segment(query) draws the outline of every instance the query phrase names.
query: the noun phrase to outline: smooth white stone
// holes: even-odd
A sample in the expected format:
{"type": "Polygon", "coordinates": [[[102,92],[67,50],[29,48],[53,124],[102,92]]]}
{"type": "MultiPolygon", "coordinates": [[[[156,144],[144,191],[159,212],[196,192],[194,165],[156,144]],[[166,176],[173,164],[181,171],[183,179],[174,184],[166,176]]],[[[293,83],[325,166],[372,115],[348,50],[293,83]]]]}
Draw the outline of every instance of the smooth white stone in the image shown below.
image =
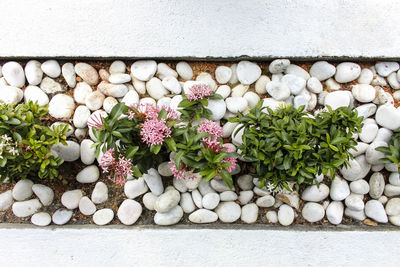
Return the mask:
{"type": "Polygon", "coordinates": [[[400,186],[400,177],[399,172],[392,172],[389,176],[389,183],[396,186],[400,186]]]}
{"type": "Polygon", "coordinates": [[[179,192],[183,193],[187,191],[188,189],[183,180],[181,179],[176,179],[174,176],[173,181],[173,185],[179,192]]]}
{"type": "Polygon", "coordinates": [[[229,191],[233,190],[231,189],[221,180],[216,179],[212,179],[210,183],[211,186],[215,191],[220,193],[225,191],[229,191]]]}
{"type": "Polygon", "coordinates": [[[300,200],[299,196],[297,192],[294,192],[290,193],[281,193],[276,195],[276,202],[281,201],[283,201],[281,202],[287,204],[290,206],[296,209],[297,210],[299,209],[300,201],[300,200]]]}
{"type": "Polygon", "coordinates": [[[220,220],[225,223],[231,223],[236,221],[240,218],[241,214],[241,209],[239,205],[237,203],[233,202],[221,202],[217,207],[215,210],[220,220]]]}
{"type": "Polygon", "coordinates": [[[400,186],[390,185],[392,184],[388,184],[385,186],[384,193],[387,197],[399,196],[400,194],[400,186]]]}
{"type": "Polygon", "coordinates": [[[67,191],[63,193],[61,199],[61,203],[67,208],[72,210],[78,208],[80,199],[83,197],[83,193],[82,190],[78,189],[73,190],[67,191]]]}
{"type": "Polygon", "coordinates": [[[328,197],[329,193],[329,188],[328,186],[324,184],[320,184],[319,187],[316,185],[308,186],[303,192],[301,196],[301,199],[305,201],[307,201],[318,202],[323,200],[328,197]]]}
{"type": "Polygon", "coordinates": [[[48,94],[53,94],[59,92],[64,91],[60,83],[57,82],[51,78],[47,77],[46,77],[41,81],[40,86],[41,90],[48,94]]]}
{"type": "Polygon", "coordinates": [[[323,91],[323,87],[321,83],[317,78],[313,77],[311,77],[311,78],[307,80],[307,89],[311,92],[317,94],[321,93],[323,91]]]}
{"type": "Polygon", "coordinates": [[[344,208],[343,203],[339,201],[332,201],[328,206],[326,210],[326,216],[328,220],[331,224],[337,225],[341,223],[343,218],[344,208]]]}
{"type": "Polygon", "coordinates": [[[223,192],[219,194],[220,196],[220,200],[223,201],[234,201],[238,199],[238,197],[236,193],[232,191],[226,191],[224,192],[223,192]]]}
{"type": "Polygon", "coordinates": [[[117,216],[120,221],[125,225],[131,225],[135,223],[139,218],[142,212],[142,206],[137,201],[130,199],[125,199],[121,204],[118,209],[117,216]]]}
{"type": "Polygon", "coordinates": [[[336,69],[335,80],[340,83],[347,83],[355,80],[359,77],[361,72],[361,68],[358,64],[350,62],[342,62],[336,66],[336,69]]]}
{"type": "Polygon", "coordinates": [[[217,88],[217,84],[216,83],[210,74],[206,72],[202,72],[196,77],[196,81],[203,83],[208,85],[211,90],[215,92],[217,88]]]}
{"type": "Polygon", "coordinates": [[[209,193],[205,195],[204,195],[202,199],[202,204],[203,208],[207,209],[212,210],[217,207],[220,202],[220,198],[219,194],[215,193],[209,193]]]}
{"type": "Polygon", "coordinates": [[[50,100],[49,107],[49,114],[53,117],[57,119],[68,119],[71,117],[75,107],[74,99],[70,96],[62,94],[57,94],[50,100]]]}
{"type": "Polygon", "coordinates": [[[385,210],[383,206],[379,201],[375,200],[369,200],[365,205],[365,212],[366,216],[380,223],[387,223],[388,221],[387,214],[386,216],[385,210]]]}
{"type": "MultiPolygon", "coordinates": [[[[305,88],[306,84],[306,80],[298,76],[291,74],[286,74],[288,75],[284,75],[281,80],[281,83],[286,84],[286,85],[290,90],[291,94],[296,95],[297,95],[305,88]]],[[[268,92],[268,87],[267,90],[268,92]]],[[[276,99],[279,100],[281,99],[276,99]]]]}
{"type": "Polygon", "coordinates": [[[326,61],[317,61],[311,66],[310,71],[309,70],[311,76],[316,78],[320,81],[322,81],[326,80],[330,78],[335,74],[336,70],[335,66],[331,64],[326,61]]]}
{"type": "Polygon", "coordinates": [[[145,207],[149,210],[154,210],[154,205],[158,197],[159,196],[157,196],[150,192],[147,192],[143,197],[143,203],[145,207]]]}
{"type": "Polygon", "coordinates": [[[183,181],[189,191],[191,191],[197,188],[198,188],[200,181],[201,183],[202,177],[202,176],[197,173],[193,173],[193,177],[189,178],[187,177],[183,179],[183,181]]]}
{"type": "Polygon", "coordinates": [[[57,224],[58,225],[63,225],[67,223],[72,217],[73,212],[70,210],[63,209],[59,209],[53,214],[52,219],[53,223],[57,224]]]}
{"type": "Polygon", "coordinates": [[[16,104],[20,102],[23,98],[24,94],[22,90],[16,87],[10,86],[3,86],[5,87],[0,87],[0,101],[2,101],[6,104],[10,105],[11,104],[16,104]]]}
{"type": "Polygon", "coordinates": [[[0,193],[0,211],[4,211],[10,208],[11,206],[13,201],[12,192],[13,191],[10,190],[0,193]]]}
{"type": "Polygon", "coordinates": [[[362,211],[357,211],[347,208],[346,207],[344,212],[345,216],[352,218],[359,221],[362,221],[366,219],[366,216],[364,210],[362,211]]]}
{"type": "Polygon", "coordinates": [[[400,110],[396,109],[393,105],[387,104],[383,105],[382,105],[377,109],[375,117],[377,124],[388,129],[393,130],[394,130],[400,127],[400,110]]]}
{"type": "Polygon", "coordinates": [[[101,182],[97,182],[94,188],[91,196],[91,200],[96,204],[100,204],[106,202],[108,199],[108,189],[105,183],[101,182]]]}
{"type": "Polygon", "coordinates": [[[252,176],[247,174],[248,175],[243,175],[239,176],[237,180],[237,185],[238,183],[239,188],[245,191],[248,190],[252,190],[254,186],[253,182],[253,178],[252,176]]]}
{"type": "Polygon", "coordinates": [[[293,208],[288,205],[284,204],[280,206],[278,212],[278,220],[281,225],[286,226],[290,225],[293,223],[294,219],[294,213],[293,208]]]}
{"type": "Polygon", "coordinates": [[[265,195],[267,196],[263,196],[259,198],[258,198],[256,202],[257,206],[265,208],[270,207],[272,207],[275,203],[275,199],[274,197],[270,195],[265,195]]]}
{"type": "Polygon", "coordinates": [[[27,86],[24,92],[24,97],[25,103],[30,102],[28,101],[37,102],[38,105],[43,106],[48,104],[49,102],[49,98],[39,87],[32,85],[28,86],[27,86]]]}
{"type": "Polygon", "coordinates": [[[177,190],[173,189],[171,189],[160,195],[156,201],[154,205],[154,209],[159,212],[164,213],[169,211],[180,203],[180,194],[177,190]]]}
{"type": "Polygon", "coordinates": [[[218,216],[215,212],[205,209],[199,209],[189,215],[189,220],[194,223],[210,223],[214,222],[218,220],[218,216]]]}
{"type": "Polygon", "coordinates": [[[171,76],[175,78],[179,77],[178,76],[178,73],[167,65],[168,64],[163,63],[159,63],[157,66],[157,72],[156,74],[158,78],[162,80],[166,77],[171,76]]]}
{"type": "Polygon", "coordinates": [[[21,218],[30,216],[37,212],[42,206],[38,199],[32,199],[30,200],[22,201],[18,202],[14,202],[14,204],[12,206],[12,211],[15,216],[21,218]]]}
{"type": "Polygon", "coordinates": [[[67,145],[66,146],[60,143],[57,145],[53,145],[51,149],[51,150],[56,152],[58,156],[68,162],[72,162],[80,158],[80,148],[79,144],[73,141],[68,140],[66,141],[67,145]]]}
{"type": "Polygon", "coordinates": [[[118,100],[113,97],[108,97],[104,99],[103,105],[103,109],[108,113],[110,113],[113,107],[118,104],[118,100]]]}
{"type": "Polygon", "coordinates": [[[192,79],[193,75],[193,71],[190,65],[186,62],[185,62],[181,61],[183,62],[178,62],[176,66],[176,70],[180,77],[181,77],[185,80],[189,80],[192,79]]]}
{"type": "Polygon", "coordinates": [[[41,64],[39,61],[35,60],[29,60],[25,66],[25,74],[27,81],[30,85],[39,85],[42,80],[43,74],[43,72],[41,68],[41,64]]]}
{"type": "Polygon", "coordinates": [[[56,60],[47,60],[41,64],[41,68],[44,73],[48,76],[52,78],[56,78],[60,76],[61,72],[61,68],[59,64],[56,60]]]}
{"type": "Polygon", "coordinates": [[[91,215],[96,212],[96,207],[94,203],[86,196],[85,196],[81,198],[79,202],[79,209],[82,214],[87,216],[91,215]]]}
{"type": "Polygon", "coordinates": [[[400,215],[400,198],[391,198],[387,203],[385,207],[385,212],[386,210],[387,215],[391,216],[395,216],[400,215]]]}
{"type": "Polygon", "coordinates": [[[37,226],[46,226],[50,224],[52,219],[51,220],[51,216],[46,212],[38,212],[40,213],[35,213],[31,218],[31,223],[37,226]]]}
{"type": "Polygon", "coordinates": [[[135,180],[127,181],[124,186],[124,191],[125,195],[130,199],[133,199],[147,192],[148,190],[148,188],[143,178],[144,177],[141,177],[135,180]]]}
{"type": "Polygon", "coordinates": [[[142,94],[142,95],[146,93],[146,83],[143,81],[137,79],[133,76],[131,74],[132,79],[132,83],[134,87],[134,88],[138,94],[142,94]]]}
{"type": "Polygon", "coordinates": [[[202,200],[202,196],[198,190],[197,189],[190,192],[192,193],[192,197],[193,201],[197,207],[201,209],[202,207],[203,209],[202,200]]]}
{"type": "Polygon", "coordinates": [[[232,75],[232,71],[230,67],[224,66],[218,66],[215,71],[215,75],[216,79],[219,84],[227,84],[230,79],[232,75]]]}
{"type": "Polygon", "coordinates": [[[124,84],[114,84],[102,81],[97,87],[97,90],[103,94],[107,96],[111,96],[117,98],[124,97],[128,92],[132,92],[137,93],[133,90],[130,91],[128,87],[124,84]]]}
{"type": "Polygon", "coordinates": [[[116,61],[112,61],[114,62],[110,65],[109,72],[112,73],[125,73],[126,69],[126,65],[123,61],[117,60],[116,61]]]}
{"type": "Polygon", "coordinates": [[[162,85],[168,90],[172,93],[175,94],[180,94],[182,90],[181,86],[177,79],[175,77],[171,76],[166,76],[162,81],[162,85]]]}
{"type": "Polygon", "coordinates": [[[367,162],[373,165],[380,164],[380,159],[384,158],[386,156],[381,152],[377,151],[376,148],[379,147],[384,146],[382,147],[387,147],[388,145],[386,142],[382,141],[376,141],[372,142],[366,151],[366,158],[367,162]]]}
{"type": "Polygon", "coordinates": [[[250,190],[246,191],[241,191],[240,190],[238,199],[242,205],[244,205],[248,204],[253,197],[254,196],[254,192],[250,190]]]}
{"type": "Polygon", "coordinates": [[[31,197],[33,193],[32,189],[33,183],[31,180],[27,179],[23,179],[23,180],[18,181],[15,185],[12,191],[12,195],[14,199],[18,201],[22,201],[27,199],[31,197]]]}
{"type": "Polygon", "coordinates": [[[242,97],[229,97],[225,100],[227,108],[230,112],[235,113],[242,112],[248,107],[248,103],[246,99],[242,97]]]}
{"type": "Polygon", "coordinates": [[[155,224],[159,225],[163,225],[165,226],[170,225],[177,224],[183,216],[183,212],[182,208],[178,205],[177,205],[167,212],[157,212],[154,217],[154,220],[155,224]]]}
{"type": "Polygon", "coordinates": [[[366,84],[358,84],[352,86],[352,93],[355,99],[360,102],[365,103],[372,102],[370,101],[374,100],[377,95],[377,91],[376,90],[373,86],[366,84]]]}
{"type": "Polygon", "coordinates": [[[2,66],[2,74],[5,79],[10,86],[13,86],[18,88],[22,88],[25,84],[25,76],[24,71],[19,63],[18,63],[14,61],[9,61],[2,66]]]}
{"type": "Polygon", "coordinates": [[[367,124],[362,127],[361,132],[359,135],[360,140],[366,143],[371,143],[375,138],[378,132],[379,127],[375,124],[367,124]]]}
{"type": "Polygon", "coordinates": [[[337,91],[329,93],[328,93],[325,98],[325,106],[329,106],[328,105],[334,110],[340,107],[349,107],[350,105],[350,100],[351,100],[349,96],[348,91],[337,91]]]}
{"type": "Polygon", "coordinates": [[[168,95],[168,90],[164,88],[160,79],[153,77],[147,82],[146,83],[146,88],[149,95],[156,100],[158,100],[165,96],[167,93],[168,95]]]}
{"type": "Polygon", "coordinates": [[[241,214],[241,220],[244,222],[249,224],[254,223],[257,221],[259,207],[255,204],[253,203],[250,204],[248,204],[242,207],[241,214]]]}
{"type": "Polygon", "coordinates": [[[396,226],[400,226],[400,215],[395,215],[397,216],[389,216],[389,219],[390,223],[396,226]]]}
{"type": "Polygon", "coordinates": [[[61,67],[62,74],[69,87],[74,88],[76,85],[76,75],[75,71],[74,66],[73,64],[68,62],[68,63],[63,64],[62,69],[61,67]]]}
{"type": "MultiPolygon", "coordinates": [[[[209,193],[215,193],[216,191],[210,186],[210,182],[208,181],[201,180],[199,184],[198,189],[200,192],[202,196],[204,196],[209,193]]],[[[228,192],[227,190],[226,192],[228,192]]]]}
{"type": "Polygon", "coordinates": [[[184,213],[192,213],[196,208],[191,195],[191,194],[187,192],[182,194],[181,193],[180,206],[181,206],[184,213]]]}
{"type": "Polygon", "coordinates": [[[260,189],[257,185],[256,187],[253,188],[253,192],[257,195],[262,197],[265,196],[272,194],[264,187],[260,189]]]}
{"type": "Polygon", "coordinates": [[[165,162],[161,163],[158,167],[158,173],[162,176],[169,177],[173,175],[170,168],[172,167],[172,164],[169,162],[165,162]]]}
{"type": "Polygon", "coordinates": [[[220,99],[222,100],[210,100],[208,101],[208,105],[206,108],[210,110],[212,114],[211,116],[211,120],[216,121],[217,121],[223,118],[226,112],[227,106],[224,100],[220,99]]]}
{"type": "Polygon", "coordinates": [[[93,220],[96,225],[105,225],[111,222],[114,217],[114,211],[108,208],[104,208],[106,209],[102,209],[95,212],[93,216],[93,220]]]}
{"type": "Polygon", "coordinates": [[[341,85],[338,83],[332,78],[328,79],[325,83],[326,87],[326,89],[333,90],[333,91],[341,89],[341,85]]]}
{"type": "Polygon", "coordinates": [[[95,165],[91,165],[86,167],[77,174],[76,179],[79,183],[91,183],[95,182],[99,179],[100,173],[100,172],[97,166],[95,165]]]}
{"type": "Polygon", "coordinates": [[[102,93],[98,91],[95,91],[88,94],[85,99],[85,104],[91,111],[95,111],[100,109],[102,107],[105,97],[102,93]]]}
{"type": "Polygon", "coordinates": [[[286,59],[275,59],[269,64],[268,69],[270,73],[274,74],[278,74],[283,72],[288,68],[290,64],[290,60],[286,59]]]}
{"type": "Polygon", "coordinates": [[[360,211],[364,210],[364,208],[363,195],[356,194],[352,193],[345,199],[345,205],[349,208],[356,211],[360,211]]]}
{"type": "Polygon", "coordinates": [[[266,85],[266,89],[269,95],[270,95],[276,100],[283,100],[287,99],[290,95],[290,90],[286,83],[285,83],[273,81],[266,85]]]}
{"type": "Polygon", "coordinates": [[[89,165],[93,163],[95,159],[95,150],[94,146],[92,149],[92,145],[95,143],[93,141],[89,139],[86,139],[81,142],[80,151],[80,156],[81,160],[84,164],[89,165]]]}
{"type": "Polygon", "coordinates": [[[393,134],[394,133],[390,130],[385,128],[379,128],[378,133],[377,131],[376,139],[375,137],[374,141],[383,141],[387,143],[389,143],[393,134]]]}
{"type": "Polygon", "coordinates": [[[256,81],[255,86],[255,91],[259,94],[265,94],[267,93],[266,86],[271,81],[269,77],[265,75],[261,75],[259,79],[256,81]]]}
{"type": "Polygon", "coordinates": [[[76,128],[86,128],[87,126],[87,121],[91,114],[90,110],[85,106],[83,105],[79,106],[75,109],[75,110],[73,118],[73,123],[76,128]]]}
{"type": "Polygon", "coordinates": [[[385,183],[384,178],[382,174],[378,172],[376,172],[371,175],[369,182],[370,189],[369,194],[373,199],[377,199],[383,194],[385,187],[385,183]]]}
{"type": "Polygon", "coordinates": [[[387,78],[387,80],[389,84],[392,88],[396,90],[400,89],[400,83],[398,79],[397,80],[397,76],[396,72],[394,72],[390,74],[387,78]]]}
{"type": "Polygon", "coordinates": [[[237,66],[236,72],[238,79],[241,83],[245,85],[249,85],[255,82],[260,77],[261,73],[261,69],[256,63],[248,61],[240,61],[237,66]]]}
{"type": "Polygon", "coordinates": [[[278,216],[276,211],[272,211],[270,210],[266,213],[266,217],[269,223],[277,223],[278,221],[278,216]]]}
{"type": "Polygon", "coordinates": [[[32,186],[32,190],[34,194],[38,197],[43,206],[48,206],[53,202],[54,198],[54,192],[50,187],[40,184],[35,184],[32,186]]]}
{"type": "Polygon", "coordinates": [[[231,78],[230,78],[229,82],[232,86],[233,85],[239,82],[237,75],[237,65],[239,64],[234,63],[236,64],[232,64],[230,68],[231,68],[232,72],[231,78]]]}
{"type": "Polygon", "coordinates": [[[361,194],[361,195],[368,194],[370,189],[368,182],[362,179],[359,180],[355,181],[354,181],[350,183],[350,189],[352,193],[361,194]]]}
{"type": "Polygon", "coordinates": [[[363,116],[365,118],[367,118],[375,114],[377,109],[377,106],[375,104],[371,103],[370,104],[366,104],[358,106],[358,107],[354,109],[356,109],[358,113],[358,117],[363,116]]]}
{"type": "Polygon", "coordinates": [[[115,84],[120,84],[127,83],[131,81],[131,76],[129,74],[121,73],[113,73],[109,76],[108,80],[110,83],[115,84]]]}
{"type": "Polygon", "coordinates": [[[77,63],[75,66],[75,70],[76,74],[80,77],[86,82],[90,85],[95,85],[97,84],[99,80],[99,76],[95,68],[90,65],[86,63],[77,63]]]}
{"type": "Polygon", "coordinates": [[[325,214],[325,212],[324,208],[320,204],[312,202],[308,202],[303,206],[302,213],[302,217],[309,222],[313,223],[314,222],[320,221],[323,218],[325,214]]]}
{"type": "Polygon", "coordinates": [[[164,188],[161,177],[157,171],[153,168],[152,168],[147,171],[147,174],[143,174],[143,176],[142,176],[146,183],[152,193],[158,196],[162,194],[164,190],[164,188]]]}
{"type": "Polygon", "coordinates": [[[292,74],[302,78],[305,80],[308,80],[310,77],[309,73],[305,70],[299,66],[292,64],[290,64],[284,72],[286,73],[284,74],[292,74]]]}
{"type": "Polygon", "coordinates": [[[219,86],[215,93],[221,95],[225,100],[231,93],[231,88],[227,85],[223,85],[219,86]]]}
{"type": "Polygon", "coordinates": [[[360,75],[357,81],[361,84],[371,84],[374,75],[370,69],[364,68],[361,71],[360,75]]]}
{"type": "Polygon", "coordinates": [[[399,63],[395,62],[379,62],[375,64],[375,68],[378,74],[383,77],[386,77],[393,72],[397,72],[395,71],[399,70],[399,63]]]}

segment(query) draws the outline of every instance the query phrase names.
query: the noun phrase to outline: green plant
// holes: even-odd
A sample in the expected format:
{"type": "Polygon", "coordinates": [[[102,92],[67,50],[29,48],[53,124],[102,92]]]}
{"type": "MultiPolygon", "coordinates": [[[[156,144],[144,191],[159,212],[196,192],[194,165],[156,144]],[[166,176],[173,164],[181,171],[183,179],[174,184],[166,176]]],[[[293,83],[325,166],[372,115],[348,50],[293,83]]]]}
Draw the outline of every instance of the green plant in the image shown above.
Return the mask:
{"type": "Polygon", "coordinates": [[[394,163],[399,169],[399,173],[400,171],[400,129],[396,129],[398,130],[395,130],[393,135],[391,138],[390,143],[388,147],[377,147],[376,150],[385,154],[387,156],[386,157],[379,160],[383,163],[389,163],[387,164],[394,163]]]}
{"type": "Polygon", "coordinates": [[[357,112],[344,107],[333,110],[329,107],[324,111],[317,114],[314,118],[305,112],[303,107],[297,109],[292,106],[281,106],[274,111],[269,108],[263,107],[261,102],[246,115],[239,113],[237,118],[230,118],[229,122],[237,122],[243,125],[233,133],[237,134],[243,128],[242,144],[239,146],[244,160],[250,161],[252,175],[260,180],[260,187],[267,185],[273,188],[283,188],[291,190],[287,183],[295,183],[297,191],[300,184],[313,184],[316,174],[332,175],[339,169],[348,165],[348,160],[353,157],[348,151],[357,144],[352,135],[360,131],[360,125],[363,118],[357,116],[357,112]]]}
{"type": "Polygon", "coordinates": [[[221,127],[215,122],[208,120],[203,120],[201,124],[196,126],[189,125],[186,127],[180,127],[175,129],[175,133],[177,153],[170,162],[174,165],[170,168],[173,174],[177,179],[194,179],[198,175],[204,176],[204,180],[209,181],[215,177],[219,177],[230,187],[234,186],[231,173],[236,167],[237,153],[234,153],[232,148],[223,144],[222,136],[223,132],[221,127]]]}
{"type": "Polygon", "coordinates": [[[0,181],[8,177],[11,180],[19,178],[23,179],[31,175],[37,175],[43,179],[49,178],[51,179],[58,176],[57,168],[63,163],[62,159],[53,155],[51,151],[51,146],[60,143],[66,144],[66,138],[65,134],[68,130],[68,125],[59,125],[51,129],[43,124],[40,119],[48,113],[47,106],[40,106],[36,103],[28,102],[28,103],[16,105],[18,106],[0,103],[0,181]]]}
{"type": "Polygon", "coordinates": [[[182,119],[198,121],[202,118],[209,119],[212,115],[210,110],[206,108],[210,99],[214,100],[218,100],[222,99],[222,95],[216,94],[205,84],[199,83],[201,84],[195,84],[190,87],[188,93],[183,95],[182,100],[178,106],[180,111],[182,115],[182,119]]]}
{"type": "MultiPolygon", "coordinates": [[[[158,108],[151,105],[133,105],[128,107],[123,103],[118,103],[111,111],[108,117],[104,118],[100,117],[91,117],[88,122],[97,140],[95,144],[96,150],[95,155],[98,156],[101,152],[105,153],[112,150],[112,155],[99,163],[105,173],[112,158],[116,159],[127,160],[132,164],[131,171],[127,169],[125,173],[121,173],[116,177],[110,177],[115,175],[111,175],[109,178],[119,183],[123,183],[126,178],[126,174],[131,174],[137,177],[141,177],[141,175],[155,164],[159,164],[168,157],[168,151],[176,151],[174,139],[171,136],[171,129],[180,116],[174,111],[168,108],[158,108]],[[103,162],[107,159],[110,162],[103,162]]],[[[114,170],[113,173],[118,173],[118,170],[114,170]]]]}

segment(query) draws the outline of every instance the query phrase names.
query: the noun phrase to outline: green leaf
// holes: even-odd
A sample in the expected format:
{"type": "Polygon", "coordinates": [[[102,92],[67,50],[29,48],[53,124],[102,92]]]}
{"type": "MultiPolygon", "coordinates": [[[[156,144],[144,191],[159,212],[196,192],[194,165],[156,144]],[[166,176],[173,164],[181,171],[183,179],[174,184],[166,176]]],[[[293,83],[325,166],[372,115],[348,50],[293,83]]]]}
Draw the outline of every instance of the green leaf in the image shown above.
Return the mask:
{"type": "Polygon", "coordinates": [[[164,140],[168,147],[171,151],[176,152],[176,144],[173,138],[167,138],[164,140]]]}
{"type": "Polygon", "coordinates": [[[211,170],[204,178],[204,182],[205,180],[206,182],[209,181],[217,175],[215,174],[217,174],[215,170],[211,170]]]}
{"type": "Polygon", "coordinates": [[[222,178],[223,182],[230,188],[233,188],[233,182],[231,174],[225,169],[223,169],[219,174],[222,178]]]}
{"type": "Polygon", "coordinates": [[[132,159],[133,157],[139,149],[139,146],[133,146],[129,148],[126,153],[125,157],[129,159],[132,159]]]}

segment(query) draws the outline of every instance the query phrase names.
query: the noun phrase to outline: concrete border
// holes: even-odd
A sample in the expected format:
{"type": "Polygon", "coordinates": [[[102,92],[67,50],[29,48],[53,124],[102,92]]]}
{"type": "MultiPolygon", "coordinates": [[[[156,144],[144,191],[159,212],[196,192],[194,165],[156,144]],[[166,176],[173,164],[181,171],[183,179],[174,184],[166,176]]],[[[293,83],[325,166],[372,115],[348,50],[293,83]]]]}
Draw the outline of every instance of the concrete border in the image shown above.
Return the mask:
{"type": "Polygon", "coordinates": [[[400,244],[400,231],[302,231],[294,230],[288,231],[281,229],[267,227],[263,230],[245,229],[185,229],[158,227],[106,227],[76,226],[43,228],[12,225],[1,225],[0,229],[2,258],[3,266],[325,266],[347,266],[350,262],[352,266],[397,266],[400,259],[398,248],[400,244]]]}
{"type": "Polygon", "coordinates": [[[400,33],[397,16],[400,12],[400,6],[396,0],[307,0],[266,1],[258,0],[237,1],[225,0],[216,1],[210,0],[199,1],[193,0],[180,1],[176,0],[93,0],[89,1],[71,0],[54,1],[50,0],[33,1],[17,0],[1,0],[0,7],[2,13],[0,43],[0,57],[21,57],[116,58],[178,58],[201,59],[231,59],[246,58],[267,59],[282,57],[301,59],[320,58],[355,58],[374,59],[378,58],[399,59],[400,33]]]}

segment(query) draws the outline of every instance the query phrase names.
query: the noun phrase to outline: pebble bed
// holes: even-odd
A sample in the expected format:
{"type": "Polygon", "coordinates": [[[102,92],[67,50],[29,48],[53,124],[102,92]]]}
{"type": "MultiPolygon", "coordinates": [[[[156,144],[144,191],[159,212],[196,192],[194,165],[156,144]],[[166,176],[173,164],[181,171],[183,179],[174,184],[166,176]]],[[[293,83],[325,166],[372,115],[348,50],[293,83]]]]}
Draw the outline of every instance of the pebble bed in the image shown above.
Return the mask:
{"type": "Polygon", "coordinates": [[[400,227],[400,179],[398,168],[393,164],[382,164],[378,161],[384,155],[374,149],[379,146],[387,146],[394,130],[400,127],[400,110],[397,106],[400,98],[400,77],[399,64],[395,62],[360,63],[319,61],[308,64],[293,64],[287,59],[276,59],[269,63],[242,61],[235,63],[179,62],[158,62],[151,60],[100,62],[63,62],[55,60],[18,62],[13,61],[5,62],[0,69],[0,100],[10,103],[33,100],[42,105],[49,104],[49,123],[68,123],[70,128],[67,146],[54,146],[53,150],[64,159],[69,168],[78,171],[70,181],[65,176],[57,181],[45,181],[35,178],[0,185],[0,222],[14,222],[19,218],[38,226],[59,225],[76,222],[76,213],[85,222],[103,225],[114,223],[133,225],[141,221],[148,224],[169,225],[180,223],[261,223],[287,226],[298,223],[329,224],[336,225],[360,221],[367,225],[392,224],[400,227]],[[136,103],[148,103],[160,106],[166,105],[176,110],[184,91],[195,83],[205,83],[213,90],[223,96],[224,100],[211,100],[208,107],[212,112],[212,119],[223,125],[224,137],[235,146],[241,143],[240,137],[233,137],[232,133],[238,125],[225,120],[254,106],[261,100],[266,107],[274,108],[283,103],[306,107],[310,114],[329,104],[333,109],[344,106],[357,109],[360,116],[364,116],[362,132],[356,137],[358,144],[349,168],[343,169],[331,180],[322,176],[316,177],[320,184],[300,188],[300,192],[271,192],[270,188],[258,188],[259,182],[241,169],[241,162],[234,171],[235,189],[230,189],[220,180],[215,179],[205,183],[201,178],[192,180],[178,180],[173,178],[167,161],[151,169],[139,179],[129,179],[123,187],[103,179],[92,148],[94,137],[87,127],[87,121],[94,113],[105,117],[118,102],[124,102],[128,105],[136,103]]]}

